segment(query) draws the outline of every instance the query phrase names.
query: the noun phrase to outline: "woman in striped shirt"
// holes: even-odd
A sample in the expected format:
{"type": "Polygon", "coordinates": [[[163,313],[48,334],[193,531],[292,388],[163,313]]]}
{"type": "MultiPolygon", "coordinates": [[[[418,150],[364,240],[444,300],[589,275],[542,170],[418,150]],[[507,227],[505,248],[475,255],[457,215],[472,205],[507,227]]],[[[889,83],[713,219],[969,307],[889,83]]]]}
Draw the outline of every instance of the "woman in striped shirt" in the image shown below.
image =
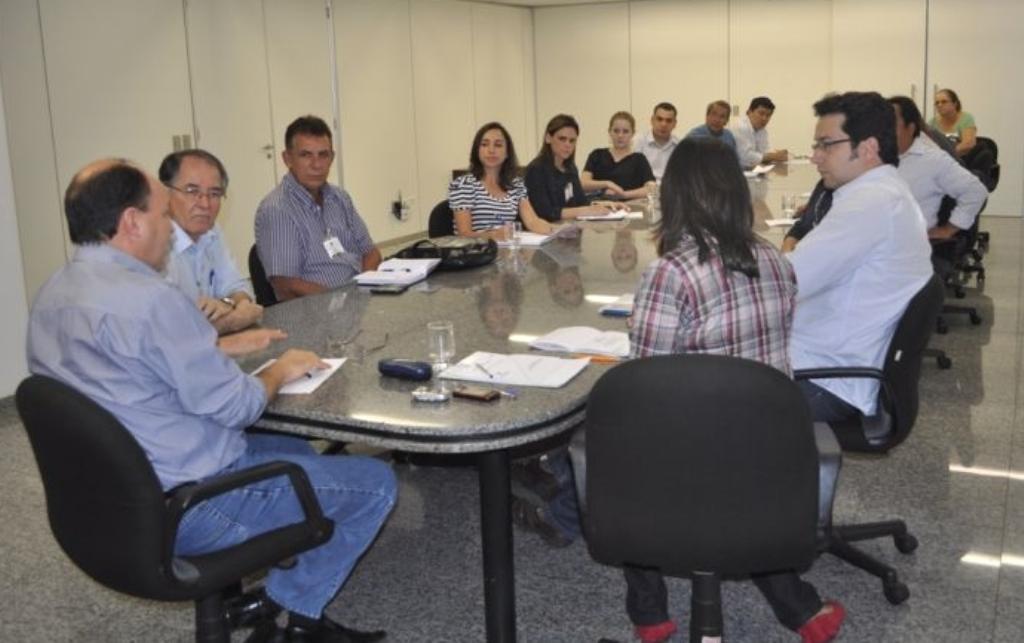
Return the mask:
{"type": "Polygon", "coordinates": [[[500,123],[492,122],[484,125],[476,132],[471,149],[469,172],[453,180],[449,185],[448,200],[454,215],[455,232],[460,236],[505,239],[504,223],[521,220],[526,230],[544,234],[554,232],[551,224],[539,218],[532,208],[523,181],[515,175],[518,164],[512,141],[507,131],[500,123]]]}

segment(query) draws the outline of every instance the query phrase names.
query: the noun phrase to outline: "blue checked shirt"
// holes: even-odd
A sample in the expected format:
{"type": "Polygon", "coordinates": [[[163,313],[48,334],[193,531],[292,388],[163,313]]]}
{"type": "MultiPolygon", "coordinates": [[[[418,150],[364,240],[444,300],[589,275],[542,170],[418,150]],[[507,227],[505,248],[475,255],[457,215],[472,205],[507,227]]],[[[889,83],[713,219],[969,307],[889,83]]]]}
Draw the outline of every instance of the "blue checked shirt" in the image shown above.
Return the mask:
{"type": "Polygon", "coordinates": [[[218,299],[240,292],[246,293],[250,299],[254,299],[250,284],[239,271],[224,241],[222,231],[218,225],[214,227],[194,242],[188,234],[174,221],[174,243],[166,271],[166,278],[194,301],[198,301],[200,296],[218,299]]]}
{"type": "Polygon", "coordinates": [[[258,379],[245,373],[216,347],[216,332],[190,299],[146,264],[108,245],[79,246],[72,260],[43,286],[32,307],[26,352],[30,371],[55,378],[80,391],[113,414],[133,435],[149,458],[164,489],[213,475],[236,460],[247,447],[243,430],[258,418],[266,405],[265,389],[258,379]]]}
{"type": "Polygon", "coordinates": [[[323,205],[319,205],[289,172],[274,190],[265,197],[258,207],[255,222],[255,234],[259,255],[268,277],[295,277],[331,288],[342,286],[362,271],[362,257],[374,248],[373,242],[349,195],[336,186],[325,184],[322,189],[323,205]],[[337,237],[345,252],[332,260],[323,244],[328,235],[337,237]]]}

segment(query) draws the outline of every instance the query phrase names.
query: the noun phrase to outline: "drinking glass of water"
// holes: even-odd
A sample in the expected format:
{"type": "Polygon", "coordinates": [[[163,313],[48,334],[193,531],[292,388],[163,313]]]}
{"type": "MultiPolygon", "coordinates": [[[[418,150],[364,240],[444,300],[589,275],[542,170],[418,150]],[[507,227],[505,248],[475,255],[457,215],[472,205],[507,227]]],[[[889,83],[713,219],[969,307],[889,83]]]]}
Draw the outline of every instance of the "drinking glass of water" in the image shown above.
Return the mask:
{"type": "Polygon", "coordinates": [[[452,321],[432,321],[427,324],[427,336],[428,354],[435,374],[447,368],[455,354],[454,327],[452,321]]]}
{"type": "Polygon", "coordinates": [[[796,195],[783,195],[781,204],[783,216],[787,218],[791,218],[795,215],[797,199],[796,195]]]}

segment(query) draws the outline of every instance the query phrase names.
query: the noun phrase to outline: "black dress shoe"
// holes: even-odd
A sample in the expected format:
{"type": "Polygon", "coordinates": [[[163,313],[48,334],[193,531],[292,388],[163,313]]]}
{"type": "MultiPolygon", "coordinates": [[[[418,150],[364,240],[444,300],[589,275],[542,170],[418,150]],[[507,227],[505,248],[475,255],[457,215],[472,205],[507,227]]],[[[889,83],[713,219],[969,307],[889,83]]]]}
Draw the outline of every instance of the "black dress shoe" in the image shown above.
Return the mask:
{"type": "Polygon", "coordinates": [[[535,505],[527,500],[513,495],[511,501],[511,515],[513,523],[523,529],[537,534],[550,546],[554,548],[563,548],[572,544],[572,540],[562,534],[561,530],[551,521],[543,508],[535,505]]]}
{"type": "Polygon", "coordinates": [[[387,636],[385,631],[381,630],[371,631],[361,631],[349,628],[337,623],[326,617],[322,617],[314,628],[310,628],[289,624],[284,633],[284,642],[289,643],[371,643],[382,640],[387,636]]]}
{"type": "Polygon", "coordinates": [[[224,606],[231,629],[251,627],[267,621],[273,620],[282,609],[271,601],[262,588],[255,591],[231,597],[224,601],[224,606]]]}

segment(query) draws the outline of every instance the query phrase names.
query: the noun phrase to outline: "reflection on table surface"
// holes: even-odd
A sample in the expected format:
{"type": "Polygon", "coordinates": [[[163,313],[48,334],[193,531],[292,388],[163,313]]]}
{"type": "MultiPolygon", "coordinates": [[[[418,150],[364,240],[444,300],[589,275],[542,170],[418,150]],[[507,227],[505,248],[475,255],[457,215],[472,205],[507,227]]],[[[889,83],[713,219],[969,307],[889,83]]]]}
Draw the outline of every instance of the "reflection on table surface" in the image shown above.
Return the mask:
{"type": "MultiPolygon", "coordinates": [[[[437,451],[473,451],[525,443],[565,429],[569,421],[579,421],[589,389],[608,366],[592,364],[562,389],[522,388],[517,398],[488,403],[460,400],[438,405],[413,402],[409,392],[419,384],[382,377],[377,372],[378,359],[392,357],[427,360],[426,323],[437,319],[451,320],[455,325],[457,360],[477,350],[501,353],[526,353],[531,339],[561,327],[579,325],[608,330],[626,330],[625,319],[600,316],[599,307],[621,295],[633,292],[645,267],[657,257],[651,233],[651,214],[647,211],[643,220],[581,223],[576,237],[555,240],[538,248],[502,249],[495,263],[485,267],[453,272],[437,272],[401,295],[373,295],[352,285],[326,293],[268,308],[263,325],[287,330],[289,338],[242,362],[248,370],[291,347],[306,348],[330,357],[348,357],[346,364],[312,395],[279,397],[270,407],[263,425],[315,434],[354,439],[367,438],[381,445],[437,451]],[[423,440],[421,445],[408,445],[408,440],[423,440]]],[[[755,212],[755,230],[775,243],[780,243],[786,229],[766,227],[764,218],[780,216],[781,195],[808,193],[818,178],[813,166],[805,164],[788,168],[783,164],[765,178],[748,180],[755,212]]]]}

